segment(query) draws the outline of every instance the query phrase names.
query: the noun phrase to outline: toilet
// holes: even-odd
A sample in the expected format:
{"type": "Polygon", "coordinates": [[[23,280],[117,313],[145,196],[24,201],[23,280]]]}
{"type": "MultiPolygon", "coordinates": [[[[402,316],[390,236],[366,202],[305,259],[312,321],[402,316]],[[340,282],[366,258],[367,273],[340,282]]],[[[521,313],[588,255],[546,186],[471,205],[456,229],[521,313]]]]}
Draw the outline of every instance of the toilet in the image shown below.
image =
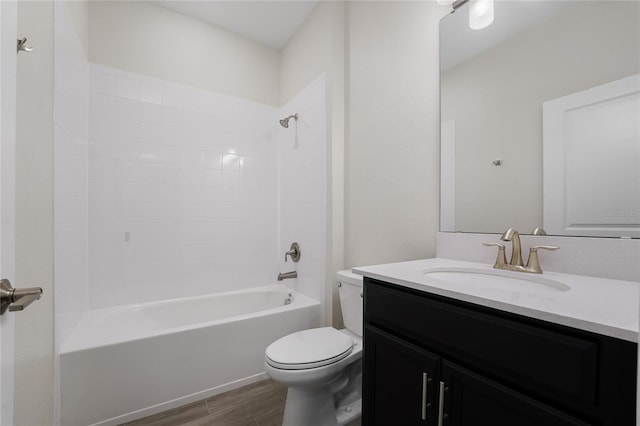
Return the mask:
{"type": "Polygon", "coordinates": [[[362,324],[363,318],[362,277],[347,271],[341,271],[336,274],[345,329],[340,330],[330,327],[309,329],[290,334],[275,341],[265,349],[265,372],[274,380],[288,387],[283,426],[342,426],[359,417],[361,413],[362,353],[362,324]]]}

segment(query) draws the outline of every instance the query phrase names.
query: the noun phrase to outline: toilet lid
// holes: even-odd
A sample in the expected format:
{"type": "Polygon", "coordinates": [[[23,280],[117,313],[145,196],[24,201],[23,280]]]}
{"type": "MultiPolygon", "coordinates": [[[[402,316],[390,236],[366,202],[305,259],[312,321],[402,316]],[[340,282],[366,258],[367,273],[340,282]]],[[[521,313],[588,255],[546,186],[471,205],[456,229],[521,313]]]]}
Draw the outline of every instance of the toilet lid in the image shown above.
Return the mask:
{"type": "Polygon", "coordinates": [[[334,363],[346,357],[352,352],[354,343],[350,337],[331,327],[320,328],[305,330],[291,334],[277,340],[266,348],[266,362],[276,368],[293,370],[314,368],[334,363]]]}

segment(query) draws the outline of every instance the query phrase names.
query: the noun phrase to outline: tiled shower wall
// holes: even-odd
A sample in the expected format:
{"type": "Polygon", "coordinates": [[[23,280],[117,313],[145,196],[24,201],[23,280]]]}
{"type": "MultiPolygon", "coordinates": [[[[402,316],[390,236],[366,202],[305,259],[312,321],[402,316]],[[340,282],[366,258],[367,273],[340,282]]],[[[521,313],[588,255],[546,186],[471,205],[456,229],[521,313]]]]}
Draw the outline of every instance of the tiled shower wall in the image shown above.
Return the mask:
{"type": "Polygon", "coordinates": [[[90,308],[219,292],[269,284],[277,272],[278,208],[278,108],[127,72],[91,64],[90,71],[88,195],[89,239],[89,298],[90,308]]]}
{"type": "Polygon", "coordinates": [[[282,129],[279,142],[280,152],[280,269],[283,272],[297,269],[298,279],[285,283],[295,289],[321,302],[325,301],[326,237],[326,132],[325,76],[321,76],[302,90],[281,108],[281,117],[297,113],[300,118],[295,122],[291,119],[289,129],[282,129]],[[283,255],[294,241],[299,243],[302,255],[297,265],[290,261],[284,262],[283,255]]]}
{"type": "Polygon", "coordinates": [[[320,301],[324,300],[326,245],[326,113],[324,76],[317,79],[280,109],[270,106],[99,65],[88,63],[65,3],[56,4],[55,67],[55,225],[56,337],[60,346],[86,310],[117,305],[241,289],[274,283],[278,271],[298,270],[299,278],[284,283],[320,301]],[[283,254],[293,240],[302,244],[303,259],[297,264],[283,263],[283,254]],[[279,118],[298,111],[300,119],[286,130],[277,125],[279,118]]]}
{"type": "Polygon", "coordinates": [[[87,160],[88,116],[87,111],[89,92],[89,66],[65,2],[54,2],[55,23],[54,30],[54,205],[54,240],[55,262],[54,274],[55,288],[55,326],[56,347],[60,348],[88,307],[87,272],[88,267],[87,252],[88,229],[87,194],[87,160]]]}

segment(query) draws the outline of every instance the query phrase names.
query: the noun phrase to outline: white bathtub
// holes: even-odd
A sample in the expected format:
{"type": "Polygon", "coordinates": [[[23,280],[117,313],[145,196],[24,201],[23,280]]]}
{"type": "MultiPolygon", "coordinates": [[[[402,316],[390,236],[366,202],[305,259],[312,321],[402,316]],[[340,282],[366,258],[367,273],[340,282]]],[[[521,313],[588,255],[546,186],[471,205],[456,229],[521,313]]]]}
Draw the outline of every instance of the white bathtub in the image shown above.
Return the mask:
{"type": "Polygon", "coordinates": [[[173,408],[242,386],[264,378],[263,361],[265,347],[278,338],[299,330],[321,326],[321,307],[319,303],[283,286],[267,286],[242,291],[88,311],[60,352],[60,424],[65,426],[98,424],[103,425],[117,424],[173,408]],[[293,293],[293,303],[284,305],[289,293],[293,293]]]}

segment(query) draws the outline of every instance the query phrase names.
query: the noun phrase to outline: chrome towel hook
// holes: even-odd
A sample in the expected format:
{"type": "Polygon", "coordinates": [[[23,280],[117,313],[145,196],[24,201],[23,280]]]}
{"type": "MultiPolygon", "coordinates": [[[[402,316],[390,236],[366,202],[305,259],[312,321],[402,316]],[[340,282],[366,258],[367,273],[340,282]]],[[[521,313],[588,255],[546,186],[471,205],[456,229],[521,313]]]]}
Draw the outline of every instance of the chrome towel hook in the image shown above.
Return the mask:
{"type": "Polygon", "coordinates": [[[33,47],[28,47],[26,46],[27,38],[25,37],[21,38],[23,39],[18,39],[17,42],[17,52],[19,53],[20,51],[29,52],[33,51],[34,50],[33,47]]]}

